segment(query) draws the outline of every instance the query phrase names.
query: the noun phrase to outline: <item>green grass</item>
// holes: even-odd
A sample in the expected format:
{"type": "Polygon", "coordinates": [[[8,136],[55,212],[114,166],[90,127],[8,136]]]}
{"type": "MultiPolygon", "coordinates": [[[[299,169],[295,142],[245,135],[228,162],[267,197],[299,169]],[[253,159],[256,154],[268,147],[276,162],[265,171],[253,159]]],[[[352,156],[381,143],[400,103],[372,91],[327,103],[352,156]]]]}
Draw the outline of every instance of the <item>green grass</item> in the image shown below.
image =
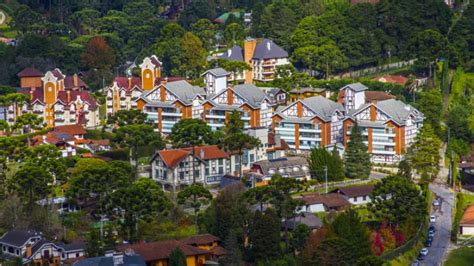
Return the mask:
{"type": "Polygon", "coordinates": [[[358,213],[360,217],[362,222],[367,222],[376,221],[376,219],[375,219],[367,208],[368,207],[365,207],[361,208],[357,208],[355,209],[358,213]]]}
{"type": "Polygon", "coordinates": [[[452,251],[449,255],[447,260],[444,265],[447,266],[469,266],[473,265],[474,261],[474,248],[464,247],[460,248],[452,251]]]}
{"type": "Polygon", "coordinates": [[[455,73],[454,77],[453,78],[453,84],[451,88],[450,97],[450,107],[452,107],[456,104],[459,103],[464,96],[467,91],[468,94],[470,89],[471,91],[473,87],[474,89],[474,73],[466,73],[460,68],[458,68],[455,73]]]}

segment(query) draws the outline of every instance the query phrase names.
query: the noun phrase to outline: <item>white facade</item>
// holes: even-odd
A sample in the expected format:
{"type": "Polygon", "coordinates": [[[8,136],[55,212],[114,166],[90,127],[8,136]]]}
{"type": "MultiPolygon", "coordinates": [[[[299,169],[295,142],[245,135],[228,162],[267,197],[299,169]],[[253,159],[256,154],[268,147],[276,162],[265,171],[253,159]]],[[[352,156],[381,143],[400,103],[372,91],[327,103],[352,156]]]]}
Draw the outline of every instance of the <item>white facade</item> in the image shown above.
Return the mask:
{"type": "Polygon", "coordinates": [[[275,58],[277,59],[272,59],[262,60],[252,59],[251,61],[251,65],[253,73],[253,78],[254,80],[263,81],[271,81],[275,79],[276,77],[276,70],[278,66],[280,66],[290,64],[288,58],[275,58]]]}

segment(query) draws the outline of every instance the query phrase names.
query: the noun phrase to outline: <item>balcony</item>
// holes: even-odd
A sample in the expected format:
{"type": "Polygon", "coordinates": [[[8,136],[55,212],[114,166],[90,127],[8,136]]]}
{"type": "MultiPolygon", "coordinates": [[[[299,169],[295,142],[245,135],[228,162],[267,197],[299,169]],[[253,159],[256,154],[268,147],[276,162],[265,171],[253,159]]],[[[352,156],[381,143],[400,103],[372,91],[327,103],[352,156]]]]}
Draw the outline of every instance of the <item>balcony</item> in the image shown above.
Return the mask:
{"type": "Polygon", "coordinates": [[[56,116],[55,121],[59,122],[63,122],[66,120],[62,117],[57,117],[56,116]]]}
{"type": "Polygon", "coordinates": [[[39,114],[43,113],[43,110],[39,110],[37,109],[32,111],[34,112],[32,113],[39,114]]]}

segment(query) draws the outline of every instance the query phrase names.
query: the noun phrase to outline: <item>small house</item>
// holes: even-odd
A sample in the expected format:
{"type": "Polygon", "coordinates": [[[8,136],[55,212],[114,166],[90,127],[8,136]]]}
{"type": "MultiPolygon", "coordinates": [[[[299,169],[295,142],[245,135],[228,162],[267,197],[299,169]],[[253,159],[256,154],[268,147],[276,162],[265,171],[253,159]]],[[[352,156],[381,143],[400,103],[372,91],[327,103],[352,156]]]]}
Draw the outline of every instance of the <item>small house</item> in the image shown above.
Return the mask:
{"type": "Polygon", "coordinates": [[[460,234],[463,235],[474,235],[474,205],[469,205],[464,212],[460,222],[460,234]]]}
{"type": "Polygon", "coordinates": [[[355,205],[367,204],[371,201],[370,196],[371,192],[373,191],[374,187],[373,185],[357,185],[355,186],[341,187],[334,189],[336,190],[331,191],[331,193],[336,193],[341,195],[352,204],[355,205]]]}

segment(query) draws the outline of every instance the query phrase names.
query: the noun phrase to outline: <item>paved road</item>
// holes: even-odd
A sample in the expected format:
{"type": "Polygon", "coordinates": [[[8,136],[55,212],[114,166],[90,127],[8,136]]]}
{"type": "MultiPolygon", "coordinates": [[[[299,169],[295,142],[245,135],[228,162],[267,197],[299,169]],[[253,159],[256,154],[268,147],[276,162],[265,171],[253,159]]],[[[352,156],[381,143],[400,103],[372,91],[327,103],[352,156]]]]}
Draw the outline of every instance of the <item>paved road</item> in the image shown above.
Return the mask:
{"type": "Polygon", "coordinates": [[[451,216],[453,206],[454,202],[454,193],[447,188],[444,184],[432,183],[430,186],[430,190],[434,192],[440,200],[441,203],[439,207],[434,207],[432,214],[436,216],[437,220],[435,224],[436,231],[432,245],[429,249],[429,253],[422,262],[421,265],[440,265],[447,254],[449,248],[451,244],[450,241],[452,223],[451,216]]]}
{"type": "Polygon", "coordinates": [[[388,174],[377,172],[373,172],[373,170],[370,174],[369,178],[372,179],[379,179],[379,180],[383,178],[388,175],[388,174]]]}
{"type": "Polygon", "coordinates": [[[435,193],[436,197],[440,199],[440,207],[433,207],[432,214],[436,216],[437,220],[435,224],[436,231],[432,245],[429,249],[429,253],[425,258],[421,265],[442,265],[442,263],[446,257],[451,245],[450,236],[451,238],[452,218],[452,213],[454,202],[454,192],[448,189],[447,185],[447,178],[449,173],[448,169],[444,167],[444,152],[445,148],[443,147],[440,151],[441,158],[440,165],[440,171],[437,180],[431,183],[429,187],[431,191],[435,193]]]}

